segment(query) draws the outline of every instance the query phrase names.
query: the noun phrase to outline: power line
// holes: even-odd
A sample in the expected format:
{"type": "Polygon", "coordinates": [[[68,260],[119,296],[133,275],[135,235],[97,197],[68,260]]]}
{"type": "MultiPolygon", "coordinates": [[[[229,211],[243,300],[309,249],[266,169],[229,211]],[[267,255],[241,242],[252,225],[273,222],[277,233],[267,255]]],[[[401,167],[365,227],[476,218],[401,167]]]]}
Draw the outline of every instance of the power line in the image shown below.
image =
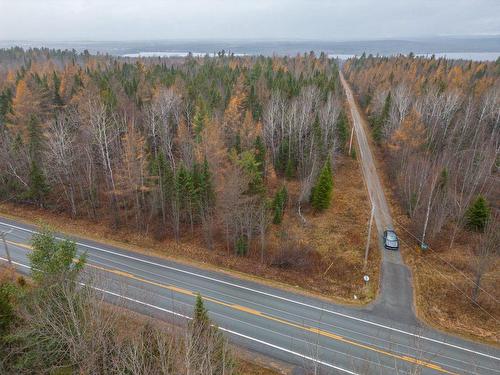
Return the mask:
{"type": "MultiPolygon", "coordinates": [[[[434,267],[427,261],[422,257],[421,256],[420,260],[425,262],[430,268],[432,268],[452,285],[462,294],[468,299],[475,305],[492,318],[496,322],[500,324],[500,321],[494,316],[485,309],[479,304],[470,297],[452,281],[445,275],[439,271],[436,267],[434,267]]],[[[406,243],[400,239],[402,243],[409,247],[411,247],[406,243]]]]}
{"type": "MultiPolygon", "coordinates": [[[[483,292],[491,298],[497,303],[500,303],[500,301],[495,298],[495,296],[494,296],[484,289],[477,283],[468,276],[463,272],[455,267],[454,265],[450,263],[439,255],[439,253],[437,252],[428,245],[427,249],[433,252],[433,255],[438,258],[443,262],[450,266],[452,269],[460,274],[467,280],[472,283],[474,287],[477,287],[483,292]]],[[[393,219],[394,222],[402,229],[406,232],[418,242],[421,241],[399,222],[397,220],[393,219]]]]}

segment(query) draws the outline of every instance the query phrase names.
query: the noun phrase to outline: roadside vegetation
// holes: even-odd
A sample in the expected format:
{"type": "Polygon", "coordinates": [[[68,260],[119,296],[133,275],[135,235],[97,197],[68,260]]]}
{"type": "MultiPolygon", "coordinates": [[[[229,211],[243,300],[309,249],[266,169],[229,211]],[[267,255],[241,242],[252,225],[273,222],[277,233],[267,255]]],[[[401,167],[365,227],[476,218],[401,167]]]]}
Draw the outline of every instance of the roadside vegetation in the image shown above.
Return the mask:
{"type": "MultiPolygon", "coordinates": [[[[17,208],[36,209],[65,222],[68,218],[101,232],[105,229],[114,240],[130,241],[131,235],[154,241],[151,247],[162,253],[211,263],[323,292],[349,300],[368,301],[376,294],[376,287],[367,290],[362,283],[362,264],[368,205],[357,162],[345,154],[349,130],[336,62],[323,55],[308,54],[292,58],[236,57],[221,52],[215,57],[128,59],[43,49],[24,50],[14,48],[0,51],[0,199],[17,208]],[[319,243],[317,229],[336,240],[327,246],[319,243]],[[359,197],[347,203],[348,195],[359,197]]],[[[378,275],[378,254],[370,257],[373,281],[378,275]]]]}
{"type": "Polygon", "coordinates": [[[500,62],[478,62],[404,56],[386,58],[363,55],[359,58],[349,60],[344,67],[348,79],[351,83],[369,120],[374,141],[380,146],[378,150],[386,170],[386,186],[393,194],[396,228],[403,241],[403,253],[408,264],[413,268],[419,314],[432,324],[451,331],[482,338],[497,343],[500,339],[499,323],[500,319],[500,259],[499,255],[500,197],[499,152],[500,140],[500,62]]]}
{"type": "MultiPolygon", "coordinates": [[[[51,233],[45,230],[33,238],[33,251],[30,255],[31,265],[34,269],[33,278],[28,280],[5,267],[0,268],[0,373],[5,374],[158,374],[240,374],[274,374],[269,370],[244,362],[240,365],[222,333],[210,320],[201,296],[197,297],[191,320],[177,327],[127,311],[120,307],[106,303],[102,294],[93,288],[94,275],[86,273],[83,269],[85,257],[76,258],[76,245],[70,241],[56,241],[51,233]]],[[[171,317],[165,316],[167,322],[171,317]]]]}

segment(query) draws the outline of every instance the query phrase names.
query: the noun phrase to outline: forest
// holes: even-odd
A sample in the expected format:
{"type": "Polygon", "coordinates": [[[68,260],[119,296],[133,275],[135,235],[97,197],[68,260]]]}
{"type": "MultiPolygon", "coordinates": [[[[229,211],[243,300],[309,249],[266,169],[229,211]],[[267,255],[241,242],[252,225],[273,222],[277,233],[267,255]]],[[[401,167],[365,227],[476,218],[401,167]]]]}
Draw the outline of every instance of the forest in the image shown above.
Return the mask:
{"type": "Polygon", "coordinates": [[[315,268],[321,263],[323,271],[333,260],[321,260],[321,254],[289,232],[283,217],[292,216],[305,226],[311,217],[319,217],[330,207],[334,188],[334,171],[340,159],[351,160],[346,151],[349,128],[336,60],[312,53],[288,57],[235,57],[222,51],[216,57],[156,58],[134,59],[57,50],[12,48],[0,50],[0,201],[23,207],[35,207],[70,218],[102,223],[112,231],[129,230],[159,241],[169,238],[184,242],[196,237],[205,249],[222,249],[232,256],[247,258],[282,269],[291,268],[302,271],[315,268]]]}
{"type": "MultiPolygon", "coordinates": [[[[500,59],[495,62],[479,62],[417,57],[413,56],[377,57],[364,55],[359,58],[349,60],[344,67],[347,78],[351,83],[368,118],[373,139],[383,160],[387,178],[386,184],[391,190],[401,212],[395,216],[397,228],[412,250],[416,247],[427,249],[428,255],[417,258],[418,251],[408,251],[407,261],[413,265],[426,312],[435,321],[450,319],[449,327],[469,324],[459,321],[462,311],[467,317],[480,316],[481,322],[491,322],[493,331],[497,317],[498,282],[500,211],[500,59]],[[430,302],[440,298],[450,302],[445,306],[430,302]]],[[[487,335],[479,328],[476,333],[487,335]]]]}

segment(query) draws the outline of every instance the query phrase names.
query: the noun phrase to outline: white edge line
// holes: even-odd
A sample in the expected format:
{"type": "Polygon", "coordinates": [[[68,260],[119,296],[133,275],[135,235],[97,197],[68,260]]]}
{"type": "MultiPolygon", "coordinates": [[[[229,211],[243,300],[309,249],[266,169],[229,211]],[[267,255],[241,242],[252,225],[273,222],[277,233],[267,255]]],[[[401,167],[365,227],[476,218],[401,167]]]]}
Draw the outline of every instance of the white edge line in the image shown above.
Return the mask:
{"type": "MultiPolygon", "coordinates": [[[[396,332],[414,337],[418,339],[423,339],[432,342],[468,352],[482,356],[499,361],[500,361],[500,358],[484,353],[435,339],[409,332],[360,318],[337,312],[305,303],[247,287],[220,280],[207,276],[165,265],[128,255],[119,253],[83,243],[75,241],[76,244],[85,247],[99,251],[112,254],[159,267],[172,270],[223,284],[249,291],[288,302],[307,307],[346,318],[358,321],[396,332]]],[[[0,221],[0,224],[31,233],[39,233],[35,231],[0,221]]],[[[65,239],[60,237],[55,237],[59,239],[65,239]]]]}
{"type": "MultiPolygon", "coordinates": [[[[301,358],[306,359],[331,368],[353,375],[360,375],[356,373],[331,364],[293,351],[258,339],[229,329],[218,326],[217,328],[222,331],[265,345],[279,350],[296,356],[301,358]]],[[[191,320],[193,318],[152,304],[151,304],[129,297],[121,295],[117,293],[109,291],[99,288],[90,286],[91,288],[107,294],[108,294],[149,307],[155,309],[171,314],[175,316],[191,320]]],[[[87,284],[81,283],[80,284],[85,286],[87,284]]]]}
{"type": "MultiPolygon", "coordinates": [[[[359,374],[323,361],[293,351],[255,338],[229,329],[218,326],[217,328],[222,331],[253,341],[296,356],[343,372],[352,375],[359,375],[359,374]]],[[[133,302],[155,309],[165,312],[172,315],[190,320],[192,320],[191,317],[145,302],[129,297],[97,287],[91,286],[81,282],[78,283],[83,286],[88,286],[93,289],[101,292],[107,294],[133,302]]],[[[14,264],[29,269],[32,267],[13,261],[11,262],[14,264]]],[[[1,260],[8,261],[6,258],[0,257],[1,260]]]]}

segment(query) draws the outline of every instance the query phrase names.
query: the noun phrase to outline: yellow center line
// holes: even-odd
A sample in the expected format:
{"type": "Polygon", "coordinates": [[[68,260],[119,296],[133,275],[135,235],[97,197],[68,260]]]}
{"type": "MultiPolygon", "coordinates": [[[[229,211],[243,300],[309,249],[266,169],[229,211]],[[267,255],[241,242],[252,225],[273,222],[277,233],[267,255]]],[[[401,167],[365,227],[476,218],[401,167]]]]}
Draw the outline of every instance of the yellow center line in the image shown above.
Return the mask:
{"type": "MultiPolygon", "coordinates": [[[[301,330],[309,332],[367,350],[371,351],[397,359],[420,366],[422,366],[444,373],[452,375],[459,375],[449,371],[436,364],[405,355],[400,355],[354,341],[324,330],[317,328],[299,324],[283,319],[275,317],[251,308],[236,304],[232,304],[209,297],[205,296],[202,298],[207,301],[256,316],[301,330]]],[[[189,290],[170,285],[148,280],[130,273],[116,269],[112,269],[87,263],[87,266],[106,272],[131,279],[178,293],[194,297],[198,294],[189,290]]],[[[12,241],[7,242],[20,247],[31,250],[31,246],[25,244],[12,241]]]]}

